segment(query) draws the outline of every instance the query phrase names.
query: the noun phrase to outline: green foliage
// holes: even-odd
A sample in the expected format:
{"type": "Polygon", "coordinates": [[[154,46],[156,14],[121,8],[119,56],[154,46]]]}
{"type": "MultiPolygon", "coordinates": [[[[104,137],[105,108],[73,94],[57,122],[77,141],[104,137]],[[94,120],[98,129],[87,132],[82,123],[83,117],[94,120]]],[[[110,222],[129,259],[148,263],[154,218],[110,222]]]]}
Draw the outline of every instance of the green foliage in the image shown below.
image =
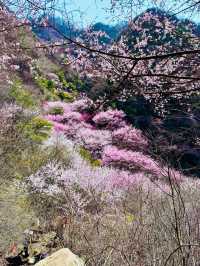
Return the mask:
{"type": "MultiPolygon", "coordinates": [[[[12,124],[8,124],[8,130],[5,131],[5,134],[0,134],[0,169],[1,169],[0,176],[0,183],[5,180],[10,180],[15,179],[22,180],[24,176],[29,176],[44,164],[48,160],[49,156],[45,150],[37,143],[31,140],[30,139],[29,134],[25,135],[25,130],[27,131],[26,125],[32,121],[32,117],[24,117],[20,112],[15,119],[12,124]]],[[[28,133],[30,134],[30,130],[28,133]]]]}
{"type": "Polygon", "coordinates": [[[72,91],[76,91],[77,90],[76,85],[76,83],[74,82],[68,82],[67,84],[67,88],[71,90],[72,91]]]}
{"type": "Polygon", "coordinates": [[[54,82],[45,78],[42,76],[37,76],[35,79],[36,83],[39,87],[46,100],[57,100],[59,99],[67,102],[71,102],[75,100],[75,98],[77,95],[76,85],[72,82],[70,82],[66,81],[65,76],[63,71],[56,72],[59,77],[60,82],[62,83],[63,89],[67,89],[69,90],[68,92],[60,90],[60,91],[57,90],[54,82]]]}
{"type": "Polygon", "coordinates": [[[9,93],[9,96],[15,100],[17,104],[25,108],[31,108],[35,107],[38,103],[36,99],[34,99],[33,95],[27,90],[23,87],[22,83],[18,80],[16,80],[12,86],[9,93]]]}
{"type": "Polygon", "coordinates": [[[64,71],[60,70],[56,73],[58,76],[60,81],[64,87],[67,87],[68,84],[66,80],[64,71]]]}
{"type": "Polygon", "coordinates": [[[57,93],[54,82],[51,80],[49,80],[42,76],[36,76],[35,79],[35,81],[37,85],[40,89],[42,94],[43,94],[45,100],[58,100],[57,94],[55,93],[57,93]]]}
{"type": "Polygon", "coordinates": [[[75,99],[76,94],[75,93],[71,93],[63,91],[59,91],[58,90],[57,95],[61,100],[68,102],[73,102],[75,99]]]}
{"type": "Polygon", "coordinates": [[[74,86],[75,84],[76,90],[82,92],[80,91],[85,91],[87,88],[87,84],[77,76],[75,78],[74,76],[73,82],[74,86]]]}
{"type": "Polygon", "coordinates": [[[83,147],[82,146],[79,150],[79,152],[82,158],[89,162],[93,167],[97,167],[101,166],[101,162],[98,160],[93,159],[93,158],[90,152],[83,147]]]}
{"type": "Polygon", "coordinates": [[[55,85],[53,81],[51,80],[49,80],[43,77],[37,77],[36,80],[37,84],[44,93],[46,89],[47,90],[53,92],[55,91],[55,85]]]}
{"type": "Polygon", "coordinates": [[[57,90],[56,87],[55,83],[51,80],[46,79],[41,73],[35,77],[35,81],[44,96],[45,101],[46,100],[57,100],[59,99],[63,101],[70,102],[74,101],[77,95],[78,91],[78,87],[82,86],[82,81],[76,78],[72,80],[69,81],[66,79],[64,71],[60,70],[55,72],[57,74],[62,85],[63,90],[57,90]]]}
{"type": "Polygon", "coordinates": [[[110,103],[110,104],[113,109],[116,109],[117,105],[116,101],[115,100],[110,103]]]}
{"type": "Polygon", "coordinates": [[[70,78],[67,78],[63,70],[59,70],[61,71],[57,71],[56,74],[58,75],[59,79],[63,86],[63,88],[68,89],[71,91],[75,92],[79,91],[83,91],[84,89],[85,84],[78,76],[74,76],[70,78]]]}
{"type": "Polygon", "coordinates": [[[49,112],[49,114],[54,115],[63,115],[64,111],[65,110],[61,107],[53,107],[49,112]]]}
{"type": "Polygon", "coordinates": [[[24,123],[23,122],[18,125],[18,126],[22,131],[22,132],[26,137],[35,142],[40,143],[46,140],[49,136],[52,128],[52,124],[48,121],[40,117],[35,117],[31,119],[31,120],[24,123]]]}
{"type": "Polygon", "coordinates": [[[127,223],[131,224],[136,218],[133,214],[129,213],[128,212],[125,216],[126,220],[127,223]]]}
{"type": "MultiPolygon", "coordinates": [[[[30,141],[29,135],[24,137],[24,128],[19,128],[19,123],[18,126],[15,130],[15,134],[11,133],[11,134],[4,138],[0,138],[0,144],[2,153],[0,155],[0,166],[1,170],[0,179],[0,185],[3,180],[11,180],[13,179],[22,180],[26,177],[34,173],[40,168],[44,165],[46,165],[49,161],[53,160],[59,163],[63,166],[68,165],[69,159],[68,153],[65,148],[52,146],[53,147],[48,147],[40,145],[32,140],[30,141]]],[[[23,122],[21,122],[21,126],[23,122]]]]}

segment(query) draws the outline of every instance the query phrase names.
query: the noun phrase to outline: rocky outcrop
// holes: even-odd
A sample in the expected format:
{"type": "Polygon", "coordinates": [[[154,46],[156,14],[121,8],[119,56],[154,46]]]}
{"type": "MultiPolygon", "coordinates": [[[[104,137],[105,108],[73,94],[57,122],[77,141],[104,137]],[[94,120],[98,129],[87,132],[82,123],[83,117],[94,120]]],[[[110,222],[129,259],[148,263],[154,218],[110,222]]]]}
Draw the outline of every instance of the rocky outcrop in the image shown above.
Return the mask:
{"type": "Polygon", "coordinates": [[[84,263],[79,257],[72,253],[69,249],[65,248],[64,248],[54,253],[50,256],[42,260],[35,265],[37,266],[84,266],[84,263]]]}

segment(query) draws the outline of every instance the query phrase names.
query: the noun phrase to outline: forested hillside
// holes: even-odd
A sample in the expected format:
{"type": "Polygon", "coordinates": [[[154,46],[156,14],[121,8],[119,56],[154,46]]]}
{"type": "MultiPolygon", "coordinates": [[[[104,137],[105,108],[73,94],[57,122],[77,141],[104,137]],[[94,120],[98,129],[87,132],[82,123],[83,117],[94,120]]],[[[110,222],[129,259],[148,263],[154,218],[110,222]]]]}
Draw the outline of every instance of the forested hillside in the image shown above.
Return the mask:
{"type": "Polygon", "coordinates": [[[78,256],[72,255],[73,265],[64,260],[62,265],[120,266],[125,265],[137,266],[198,265],[199,259],[200,147],[200,124],[199,27],[189,20],[181,20],[159,9],[148,9],[127,23],[122,23],[115,27],[98,23],[88,28],[79,30],[72,25],[68,29],[62,20],[44,17],[24,19],[1,4],[0,9],[0,209],[0,265],[44,265],[39,262],[62,248],[68,248],[78,256]]]}

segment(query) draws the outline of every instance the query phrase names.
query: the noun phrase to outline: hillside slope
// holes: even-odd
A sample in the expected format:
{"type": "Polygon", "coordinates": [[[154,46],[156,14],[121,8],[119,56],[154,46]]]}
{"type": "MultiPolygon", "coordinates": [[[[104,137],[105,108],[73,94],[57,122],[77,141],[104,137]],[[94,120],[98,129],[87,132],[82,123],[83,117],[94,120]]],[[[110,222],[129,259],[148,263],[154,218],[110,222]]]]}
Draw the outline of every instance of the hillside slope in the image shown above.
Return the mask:
{"type": "MultiPolygon", "coordinates": [[[[194,38],[200,36],[199,28],[197,24],[189,20],[182,20],[163,11],[158,9],[148,9],[143,13],[138,16],[131,21],[126,29],[122,32],[121,37],[125,39],[127,45],[130,50],[133,49],[134,53],[139,54],[146,54],[154,51],[159,52],[172,52],[177,51],[181,49],[188,49],[188,50],[194,46],[195,42],[194,38]]],[[[197,39],[195,44],[198,44],[197,39]]]]}
{"type": "MultiPolygon", "coordinates": [[[[186,265],[198,264],[199,260],[199,245],[195,244],[193,248],[191,243],[199,243],[199,227],[200,181],[196,176],[199,164],[195,161],[193,177],[179,165],[180,156],[173,156],[180,146],[188,145],[189,149],[198,147],[199,125],[194,117],[190,117],[194,123],[173,125],[173,120],[170,127],[170,118],[180,122],[175,115],[180,113],[167,105],[158,106],[153,97],[148,99],[148,91],[155,90],[158,96],[160,88],[171,93],[172,84],[165,85],[160,77],[155,80],[130,76],[127,87],[133,90],[122,98],[121,93],[126,92],[121,84],[115,99],[109,98],[122,76],[118,79],[109,63],[83,49],[78,49],[72,43],[67,47],[59,43],[56,48],[40,41],[33,35],[29,26],[24,26],[11,14],[1,8],[0,15],[3,30],[0,34],[1,41],[0,58],[1,63],[0,118],[0,262],[2,253],[14,265],[31,265],[64,246],[69,248],[83,259],[86,265],[120,266],[125,265],[163,266],[168,260],[171,265],[179,265],[181,261],[186,265]],[[150,119],[150,123],[139,124],[139,117],[150,119]],[[171,165],[168,159],[175,162],[176,170],[171,165]],[[77,72],[71,70],[73,63],[77,72]],[[177,242],[182,249],[177,251],[177,242]],[[103,105],[106,96],[109,100],[103,105]],[[75,59],[71,64],[68,59],[75,59]]],[[[136,73],[142,73],[151,67],[153,72],[158,65],[160,70],[172,71],[166,67],[174,67],[175,73],[196,74],[184,65],[186,59],[182,63],[178,60],[171,61],[162,68],[160,60],[153,60],[147,65],[142,63],[137,66],[136,73]]],[[[133,52],[125,45],[120,47],[120,41],[108,45],[99,41],[93,31],[88,34],[84,40],[86,44],[110,51],[116,47],[124,53],[129,55],[133,52]]],[[[148,12],[138,24],[138,35],[142,30],[143,22],[155,19],[148,12]]],[[[144,50],[139,44],[140,52],[145,53],[152,33],[151,29],[142,31],[149,36],[144,50]]],[[[190,110],[185,104],[180,112],[187,107],[187,115],[195,115],[198,110],[198,106],[190,110]]],[[[122,67],[131,67],[121,59],[113,62],[122,67]]],[[[183,99],[178,97],[176,102],[172,102],[173,107],[181,105],[183,99]]],[[[197,55],[191,68],[197,66],[199,59],[197,55]]],[[[156,41],[154,52],[161,51],[156,41]]],[[[185,85],[178,85],[182,91],[185,85]]],[[[160,101],[166,98],[164,94],[160,101]]],[[[138,42],[142,42],[142,35],[138,42]]]]}

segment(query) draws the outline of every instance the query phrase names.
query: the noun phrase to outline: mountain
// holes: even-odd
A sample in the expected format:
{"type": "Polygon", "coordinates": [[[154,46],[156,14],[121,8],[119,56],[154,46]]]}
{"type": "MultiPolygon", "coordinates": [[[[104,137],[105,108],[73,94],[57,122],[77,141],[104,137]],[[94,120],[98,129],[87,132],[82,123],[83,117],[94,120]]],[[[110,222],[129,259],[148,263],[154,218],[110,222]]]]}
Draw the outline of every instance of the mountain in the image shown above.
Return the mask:
{"type": "Polygon", "coordinates": [[[59,17],[49,17],[48,19],[48,23],[54,27],[46,27],[40,26],[42,23],[44,19],[42,16],[41,18],[39,18],[37,22],[31,20],[33,25],[33,31],[36,35],[38,37],[42,40],[47,41],[54,41],[62,39],[62,35],[58,33],[60,32],[65,35],[73,38],[76,37],[77,37],[81,34],[82,30],[75,27],[74,26],[73,24],[66,22],[61,18],[59,17]],[[54,30],[57,29],[58,31],[54,30]]]}
{"type": "Polygon", "coordinates": [[[189,20],[181,20],[174,16],[159,9],[149,9],[137,16],[134,20],[130,22],[128,26],[121,34],[119,39],[123,37],[130,51],[134,49],[134,53],[142,54],[143,53],[149,53],[155,50],[158,52],[161,51],[168,51],[168,52],[180,49],[190,49],[194,45],[195,37],[200,37],[200,31],[198,25],[189,20]],[[193,43],[190,43],[192,39],[193,43]]]}
{"type": "MultiPolygon", "coordinates": [[[[88,29],[84,28],[80,28],[76,27],[73,23],[67,22],[63,19],[60,17],[49,17],[48,20],[51,25],[58,30],[57,31],[51,27],[41,27],[39,26],[43,19],[44,18],[40,18],[34,26],[34,21],[33,24],[33,32],[41,39],[45,41],[53,41],[62,39],[62,37],[60,33],[59,35],[58,31],[60,32],[66,36],[73,38],[79,37],[84,39],[85,34],[87,34],[88,29]]],[[[98,32],[100,31],[106,34],[106,37],[102,38],[101,37],[101,42],[105,43],[109,43],[117,39],[122,30],[127,26],[127,22],[123,22],[115,25],[109,25],[99,22],[93,25],[89,28],[90,32],[98,32]]]]}
{"type": "Polygon", "coordinates": [[[125,29],[127,27],[127,23],[125,22],[120,23],[113,26],[114,25],[109,25],[99,22],[97,23],[95,23],[92,27],[92,31],[100,31],[105,32],[111,41],[113,41],[117,39],[124,28],[125,29]]]}
{"type": "MultiPolygon", "coordinates": [[[[191,169],[191,173],[199,176],[199,172],[196,170],[200,162],[200,150],[198,141],[200,134],[200,111],[199,104],[200,100],[199,89],[200,57],[199,54],[194,54],[175,57],[169,57],[163,60],[158,57],[152,60],[140,61],[131,74],[137,76],[127,81],[127,93],[131,89],[134,93],[126,101],[118,102],[118,108],[122,108],[127,113],[130,120],[146,130],[150,130],[152,135],[152,141],[155,145],[153,149],[155,149],[157,154],[165,160],[166,159],[174,164],[179,157],[178,168],[180,164],[183,169],[191,169]],[[157,120],[155,113],[158,114],[163,118],[157,120]],[[139,100],[135,96],[136,92],[140,95],[139,100]],[[186,80],[179,78],[184,76],[186,80]],[[150,105],[145,103],[150,101],[150,105]],[[191,76],[194,80],[190,79],[191,76]]],[[[199,26],[191,21],[178,19],[177,17],[158,9],[148,9],[131,21],[126,29],[124,29],[116,43],[118,45],[124,43],[128,53],[137,56],[156,55],[187,50],[199,49],[199,39],[200,35],[199,26]]]]}

